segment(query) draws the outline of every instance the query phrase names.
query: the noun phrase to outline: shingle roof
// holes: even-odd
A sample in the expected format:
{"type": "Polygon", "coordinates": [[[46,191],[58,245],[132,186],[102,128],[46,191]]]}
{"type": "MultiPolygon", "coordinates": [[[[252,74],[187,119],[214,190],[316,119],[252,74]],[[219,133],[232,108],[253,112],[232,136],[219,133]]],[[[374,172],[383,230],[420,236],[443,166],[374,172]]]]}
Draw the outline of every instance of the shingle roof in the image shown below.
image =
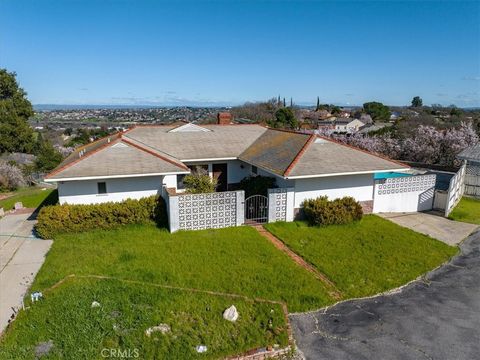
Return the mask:
{"type": "Polygon", "coordinates": [[[310,135],[284,131],[273,130],[269,129],[262,134],[259,138],[238,157],[241,160],[279,175],[283,175],[309,140],[310,135]]]}
{"type": "Polygon", "coordinates": [[[162,174],[183,173],[188,172],[188,170],[167,160],[150,153],[122,140],[117,140],[96,151],[92,151],[74,161],[63,164],[56,170],[49,174],[48,179],[53,180],[59,180],[72,178],[91,177],[103,177],[133,175],[162,174]]]}
{"type": "Polygon", "coordinates": [[[469,147],[462,151],[457,157],[460,159],[464,160],[468,160],[478,162],[480,162],[480,142],[479,144],[469,147]]]}
{"type": "Polygon", "coordinates": [[[103,139],[78,149],[46,178],[52,181],[72,178],[139,175],[171,173],[185,173],[188,169],[183,161],[232,158],[241,160],[283,177],[312,176],[323,176],[331,174],[396,170],[409,167],[360,150],[312,135],[289,131],[270,129],[257,125],[201,125],[211,131],[186,131],[168,132],[176,126],[141,126],[103,139]]]}
{"type": "Polygon", "coordinates": [[[127,138],[133,139],[143,144],[181,160],[207,159],[216,158],[236,158],[262,135],[267,129],[258,125],[202,125],[202,127],[209,129],[209,132],[168,132],[174,127],[164,126],[155,127],[151,126],[139,127],[135,128],[124,135],[127,138]]]}
{"type": "Polygon", "coordinates": [[[408,169],[408,166],[386,159],[364,151],[323,138],[318,138],[306,148],[304,153],[288,175],[288,177],[339,174],[361,172],[369,172],[408,169]]]}

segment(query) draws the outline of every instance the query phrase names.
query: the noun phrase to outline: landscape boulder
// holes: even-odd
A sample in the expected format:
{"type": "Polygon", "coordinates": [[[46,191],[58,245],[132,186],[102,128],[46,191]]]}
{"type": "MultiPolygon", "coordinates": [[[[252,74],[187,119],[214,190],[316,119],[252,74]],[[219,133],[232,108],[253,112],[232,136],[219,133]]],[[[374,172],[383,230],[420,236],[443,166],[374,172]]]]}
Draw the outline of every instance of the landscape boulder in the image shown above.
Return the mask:
{"type": "Polygon", "coordinates": [[[239,315],[237,310],[235,306],[233,304],[232,306],[226,309],[223,313],[223,317],[224,319],[229,321],[234,322],[238,319],[239,315]]]}
{"type": "Polygon", "coordinates": [[[91,308],[96,308],[101,306],[101,304],[99,302],[95,301],[93,301],[91,305],[91,308]]]}
{"type": "Polygon", "coordinates": [[[159,332],[163,334],[169,333],[171,330],[170,326],[167,324],[163,324],[163,323],[156,326],[151,327],[147,329],[146,328],[145,335],[148,337],[150,337],[152,333],[157,332],[159,332]]]}
{"type": "Polygon", "coordinates": [[[48,341],[39,343],[35,348],[35,355],[37,359],[38,359],[44,356],[48,355],[48,354],[52,349],[54,345],[53,341],[51,340],[48,341]]]}
{"type": "Polygon", "coordinates": [[[14,205],[14,209],[17,210],[23,209],[23,203],[21,202],[16,202],[14,205]]]}

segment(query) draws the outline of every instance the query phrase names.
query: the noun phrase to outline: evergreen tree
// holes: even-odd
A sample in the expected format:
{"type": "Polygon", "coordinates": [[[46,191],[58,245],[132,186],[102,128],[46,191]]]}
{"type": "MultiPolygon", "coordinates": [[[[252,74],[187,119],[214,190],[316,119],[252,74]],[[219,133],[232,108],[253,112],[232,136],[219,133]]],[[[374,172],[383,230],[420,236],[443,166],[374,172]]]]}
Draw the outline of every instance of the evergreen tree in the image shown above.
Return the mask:
{"type": "Polygon", "coordinates": [[[18,86],[16,79],[16,74],[13,72],[9,72],[5,69],[0,69],[0,154],[4,152],[25,152],[29,153],[33,151],[34,143],[33,131],[27,121],[29,117],[33,115],[33,109],[31,104],[27,98],[24,90],[18,86]]]}
{"type": "Polygon", "coordinates": [[[49,140],[42,140],[37,153],[37,157],[35,161],[35,166],[36,170],[43,172],[47,172],[53,170],[62,160],[62,156],[52,145],[49,140]]]}
{"type": "Polygon", "coordinates": [[[290,101],[290,107],[293,107],[293,99],[291,96],[290,101]]]}
{"type": "Polygon", "coordinates": [[[317,100],[316,109],[315,111],[319,111],[320,109],[320,101],[319,96],[317,96],[317,100]]]}
{"type": "Polygon", "coordinates": [[[283,101],[283,107],[286,107],[286,101],[284,96],[283,101]]]}
{"type": "Polygon", "coordinates": [[[279,109],[275,112],[275,119],[273,123],[271,125],[276,128],[285,128],[296,129],[298,126],[298,122],[291,108],[284,107],[279,109]]]}
{"type": "Polygon", "coordinates": [[[412,107],[422,107],[423,105],[423,101],[419,96],[415,96],[412,100],[411,103],[412,107]]]}

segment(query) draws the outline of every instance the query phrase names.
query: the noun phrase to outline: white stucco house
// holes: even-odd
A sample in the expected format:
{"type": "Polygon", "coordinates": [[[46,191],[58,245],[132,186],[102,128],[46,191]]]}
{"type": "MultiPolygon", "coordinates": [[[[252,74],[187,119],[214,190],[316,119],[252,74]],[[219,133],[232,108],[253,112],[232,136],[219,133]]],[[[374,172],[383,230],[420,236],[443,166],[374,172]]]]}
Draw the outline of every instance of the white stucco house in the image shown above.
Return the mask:
{"type": "Polygon", "coordinates": [[[59,167],[46,176],[45,181],[58,183],[60,204],[89,204],[143,197],[163,193],[165,187],[180,193],[183,189],[182,179],[193,166],[203,166],[209,173],[219,181],[218,191],[233,190],[244,177],[259,175],[275,177],[278,187],[294,189],[294,208],[298,209],[303,200],[323,195],[333,198],[351,196],[362,202],[373,201],[374,174],[409,171],[406,165],[314,135],[272,129],[253,124],[198,125],[187,123],[179,125],[137,126],[129,130],[112,135],[78,149],[62,162],[59,167]]]}

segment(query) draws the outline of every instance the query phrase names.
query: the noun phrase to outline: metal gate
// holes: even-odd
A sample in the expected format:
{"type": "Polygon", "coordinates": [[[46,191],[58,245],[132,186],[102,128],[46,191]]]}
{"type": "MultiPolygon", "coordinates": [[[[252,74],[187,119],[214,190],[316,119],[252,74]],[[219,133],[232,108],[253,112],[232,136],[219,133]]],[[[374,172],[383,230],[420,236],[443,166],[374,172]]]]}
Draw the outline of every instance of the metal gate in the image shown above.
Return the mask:
{"type": "Polygon", "coordinates": [[[261,195],[254,195],[249,197],[245,201],[245,223],[249,224],[256,223],[266,223],[268,220],[268,197],[261,195]]]}

